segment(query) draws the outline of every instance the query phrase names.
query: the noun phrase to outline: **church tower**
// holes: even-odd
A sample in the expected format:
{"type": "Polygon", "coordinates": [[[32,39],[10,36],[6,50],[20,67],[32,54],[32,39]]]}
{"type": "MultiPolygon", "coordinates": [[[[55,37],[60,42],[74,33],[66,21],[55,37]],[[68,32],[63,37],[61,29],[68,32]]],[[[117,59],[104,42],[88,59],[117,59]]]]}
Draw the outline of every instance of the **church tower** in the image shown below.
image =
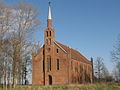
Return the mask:
{"type": "Polygon", "coordinates": [[[51,6],[49,1],[48,14],[47,23],[47,27],[44,33],[44,41],[45,45],[52,45],[55,37],[54,34],[54,30],[52,26],[52,19],[51,6]]]}
{"type": "Polygon", "coordinates": [[[52,26],[52,20],[51,5],[49,1],[48,14],[47,23],[47,27],[44,33],[44,50],[43,48],[44,56],[43,54],[44,60],[43,58],[44,66],[44,73],[43,77],[44,75],[44,80],[43,80],[45,85],[47,85],[52,84],[52,80],[51,82],[52,78],[52,72],[54,67],[52,65],[54,62],[55,64],[54,59],[54,44],[55,40],[54,42],[55,39],[54,30],[52,26]]]}

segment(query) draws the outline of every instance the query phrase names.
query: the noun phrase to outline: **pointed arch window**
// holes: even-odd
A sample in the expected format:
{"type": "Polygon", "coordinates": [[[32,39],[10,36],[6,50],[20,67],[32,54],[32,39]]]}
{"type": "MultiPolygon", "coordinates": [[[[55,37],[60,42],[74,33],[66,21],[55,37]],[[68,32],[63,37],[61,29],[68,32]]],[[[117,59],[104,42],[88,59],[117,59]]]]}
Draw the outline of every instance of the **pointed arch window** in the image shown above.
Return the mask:
{"type": "Polygon", "coordinates": [[[59,66],[60,63],[58,58],[57,60],[57,70],[61,69],[60,68],[60,64],[59,66]]]}
{"type": "Polygon", "coordinates": [[[45,65],[44,60],[43,61],[43,72],[45,71],[45,67],[44,69],[45,65]]]}
{"type": "Polygon", "coordinates": [[[43,49],[43,55],[45,55],[45,51],[43,49]]]}
{"type": "Polygon", "coordinates": [[[46,31],[47,36],[48,38],[48,31],[46,31]]]}
{"type": "Polygon", "coordinates": [[[47,70],[48,72],[51,71],[51,56],[48,56],[47,59],[47,70]]]}
{"type": "Polygon", "coordinates": [[[71,60],[71,68],[73,71],[73,62],[71,60]]]}
{"type": "Polygon", "coordinates": [[[50,37],[51,35],[51,30],[50,32],[50,37]]]}

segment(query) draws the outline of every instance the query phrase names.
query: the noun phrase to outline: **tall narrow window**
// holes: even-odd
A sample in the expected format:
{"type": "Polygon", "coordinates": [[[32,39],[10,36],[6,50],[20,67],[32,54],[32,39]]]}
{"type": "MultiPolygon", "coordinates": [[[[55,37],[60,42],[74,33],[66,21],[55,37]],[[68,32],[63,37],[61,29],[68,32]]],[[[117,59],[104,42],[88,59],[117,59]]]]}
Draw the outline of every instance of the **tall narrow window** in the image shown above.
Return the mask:
{"type": "Polygon", "coordinates": [[[59,67],[59,59],[57,59],[57,70],[61,69],[59,67]]]}
{"type": "Polygon", "coordinates": [[[43,55],[45,55],[45,51],[43,49],[43,55]]]}
{"type": "Polygon", "coordinates": [[[51,58],[52,57],[48,56],[47,61],[47,71],[51,71],[51,58]]]}
{"type": "Polygon", "coordinates": [[[50,37],[51,35],[51,30],[50,32],[50,37]]]}
{"type": "Polygon", "coordinates": [[[49,39],[50,43],[51,46],[51,39],[49,39]]]}
{"type": "Polygon", "coordinates": [[[71,60],[71,68],[73,71],[73,62],[71,60]]]}
{"type": "Polygon", "coordinates": [[[77,73],[78,71],[78,61],[76,66],[77,68],[77,73]]]}
{"type": "Polygon", "coordinates": [[[46,32],[47,34],[47,38],[48,36],[48,31],[46,32]]]}
{"type": "Polygon", "coordinates": [[[51,57],[50,59],[50,72],[51,70],[51,57]]]}
{"type": "Polygon", "coordinates": [[[43,73],[44,71],[44,59],[43,61],[43,73]]]}

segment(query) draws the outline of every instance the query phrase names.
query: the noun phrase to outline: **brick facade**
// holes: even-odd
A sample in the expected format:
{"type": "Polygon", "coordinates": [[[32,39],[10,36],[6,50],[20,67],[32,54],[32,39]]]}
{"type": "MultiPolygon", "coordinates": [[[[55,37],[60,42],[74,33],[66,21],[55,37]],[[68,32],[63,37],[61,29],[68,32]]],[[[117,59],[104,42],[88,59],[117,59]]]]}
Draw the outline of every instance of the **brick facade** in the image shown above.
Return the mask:
{"type": "Polygon", "coordinates": [[[52,27],[52,19],[48,19],[47,22],[47,28],[44,33],[44,42],[45,42],[42,48],[40,48],[37,54],[33,54],[32,65],[32,84],[35,85],[44,85],[61,84],[65,84],[80,83],[84,83],[93,82],[93,62],[88,60],[79,52],[60,43],[56,41],[55,40],[55,31],[52,27]]]}

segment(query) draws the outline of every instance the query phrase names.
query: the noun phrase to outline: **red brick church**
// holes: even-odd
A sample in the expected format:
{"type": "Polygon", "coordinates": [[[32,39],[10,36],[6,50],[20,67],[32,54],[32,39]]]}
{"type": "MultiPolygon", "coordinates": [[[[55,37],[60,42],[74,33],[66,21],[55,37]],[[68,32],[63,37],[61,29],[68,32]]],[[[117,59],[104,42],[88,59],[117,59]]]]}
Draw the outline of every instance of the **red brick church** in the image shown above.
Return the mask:
{"type": "Polygon", "coordinates": [[[51,8],[51,7],[49,4],[49,6],[47,23],[47,27],[44,33],[44,45],[38,50],[37,54],[33,54],[32,67],[32,84],[35,85],[44,85],[61,84],[70,84],[89,83],[93,82],[93,60],[91,57],[91,61],[90,61],[79,52],[67,46],[60,43],[55,40],[55,31],[53,27],[52,26],[51,8]]]}

